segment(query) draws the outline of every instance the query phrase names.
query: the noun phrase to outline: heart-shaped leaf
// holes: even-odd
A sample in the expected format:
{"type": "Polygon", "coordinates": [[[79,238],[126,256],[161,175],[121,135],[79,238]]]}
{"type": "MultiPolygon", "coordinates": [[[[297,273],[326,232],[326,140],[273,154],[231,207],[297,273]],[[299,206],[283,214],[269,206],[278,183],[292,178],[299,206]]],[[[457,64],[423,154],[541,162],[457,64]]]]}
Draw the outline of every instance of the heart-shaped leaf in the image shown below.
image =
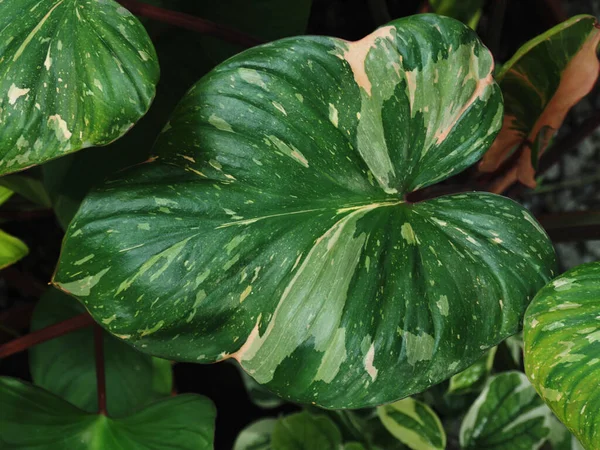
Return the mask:
{"type": "Polygon", "coordinates": [[[124,418],[115,419],[102,415],[90,414],[79,409],[68,402],[42,389],[12,378],[1,377],[0,383],[0,443],[3,449],[20,450],[45,449],[60,450],[123,449],[149,450],[175,448],[185,450],[213,450],[215,410],[211,401],[204,397],[188,394],[159,401],[124,418]]]}
{"type": "Polygon", "coordinates": [[[158,141],[153,162],[134,168],[89,195],[69,228],[54,283],[81,299],[100,323],[114,317],[105,327],[142,350],[171,359],[205,363],[234,357],[251,376],[284,398],[335,408],[357,408],[391,401],[423,390],[474,363],[486,350],[517,331],[529,300],[552,275],[554,252],[544,231],[526,210],[508,199],[482,192],[454,195],[413,204],[404,200],[406,193],[447,178],[477,160],[492,141],[500,125],[502,110],[500,93],[492,78],[492,58],[472,30],[452,19],[428,14],[401,19],[354,43],[323,37],[304,37],[282,40],[246,51],[217,67],[189,91],[158,141]]]}
{"type": "Polygon", "coordinates": [[[377,411],[380,418],[387,430],[399,440],[413,450],[442,450],[446,448],[446,435],[441,422],[435,412],[425,404],[411,398],[407,398],[394,403],[378,407],[377,411]]]}
{"type": "Polygon", "coordinates": [[[542,446],[548,436],[551,413],[522,372],[510,371],[493,377],[488,385],[483,391],[469,410],[463,421],[460,432],[460,441],[462,450],[537,450],[542,446]]]}
{"type": "Polygon", "coordinates": [[[271,444],[273,450],[311,450],[315,449],[324,450],[339,450],[342,443],[342,437],[340,431],[331,419],[325,416],[315,415],[306,412],[302,412],[284,417],[278,420],[273,429],[271,444]]]}
{"type": "Polygon", "coordinates": [[[565,273],[551,282],[538,293],[528,309],[524,323],[525,361],[525,370],[536,389],[561,421],[567,426],[587,449],[600,449],[600,399],[597,388],[600,378],[600,325],[597,320],[600,315],[600,263],[596,262],[579,266],[565,273]]]}
{"type": "MultiPolygon", "coordinates": [[[[97,412],[96,368],[94,350],[94,334],[91,328],[79,330],[32,347],[29,352],[31,376],[35,384],[61,397],[87,412],[97,412]]],[[[106,332],[104,339],[105,370],[107,394],[107,410],[110,415],[118,417],[125,415],[157,399],[170,395],[172,388],[172,371],[170,362],[141,353],[106,332]]],[[[31,328],[35,331],[80,314],[86,310],[74,299],[52,288],[42,296],[33,313],[31,328]]]]}
{"type": "Polygon", "coordinates": [[[495,191],[500,192],[517,180],[530,187],[535,187],[535,172],[531,159],[532,146],[536,143],[538,156],[544,151],[549,142],[550,132],[557,132],[570,109],[592,90],[598,77],[600,65],[596,54],[600,36],[600,30],[594,17],[587,15],[580,15],[572,18],[523,45],[509,61],[503,65],[497,76],[505,100],[505,114],[502,130],[493,145],[485,155],[479,167],[482,172],[492,172],[521,145],[525,144],[517,166],[499,181],[495,191]]]}
{"type": "Polygon", "coordinates": [[[2,126],[2,139],[0,143],[0,174],[17,171],[86,147],[107,144],[123,135],[147,110],[154,95],[159,75],[159,69],[154,48],[144,28],[135,17],[113,0],[15,0],[0,2],[0,122],[2,126]]]}

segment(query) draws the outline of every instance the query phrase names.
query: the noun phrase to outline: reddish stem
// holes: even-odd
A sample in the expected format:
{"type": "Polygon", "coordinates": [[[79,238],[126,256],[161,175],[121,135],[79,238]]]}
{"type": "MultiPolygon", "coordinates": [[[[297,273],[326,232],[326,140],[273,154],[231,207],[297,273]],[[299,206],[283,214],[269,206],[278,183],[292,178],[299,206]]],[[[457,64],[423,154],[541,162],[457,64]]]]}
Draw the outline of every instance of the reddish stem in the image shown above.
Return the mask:
{"type": "Polygon", "coordinates": [[[212,22],[208,20],[197,17],[187,14],[169,10],[140,2],[136,0],[118,0],[119,3],[129,10],[133,14],[176,26],[189,30],[216,37],[234,44],[240,45],[246,48],[264,43],[259,39],[230,27],[212,22]]]}
{"type": "Polygon", "coordinates": [[[84,313],[77,316],[36,331],[11,341],[5,344],[0,346],[0,358],[4,358],[16,353],[23,351],[33,346],[91,325],[95,322],[88,313],[84,313]]]}
{"type": "Polygon", "coordinates": [[[94,324],[94,343],[95,351],[96,373],[97,384],[98,404],[98,413],[106,416],[106,385],[104,361],[104,348],[103,330],[98,324],[94,324]]]}

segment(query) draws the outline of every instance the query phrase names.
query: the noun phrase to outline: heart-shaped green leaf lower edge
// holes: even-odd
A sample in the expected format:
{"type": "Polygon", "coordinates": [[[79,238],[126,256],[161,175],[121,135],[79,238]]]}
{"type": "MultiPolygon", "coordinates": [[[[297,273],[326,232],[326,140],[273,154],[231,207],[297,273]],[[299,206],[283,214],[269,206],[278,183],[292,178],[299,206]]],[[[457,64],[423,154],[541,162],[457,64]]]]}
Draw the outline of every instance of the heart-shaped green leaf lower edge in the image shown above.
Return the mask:
{"type": "Polygon", "coordinates": [[[0,377],[0,448],[15,450],[88,450],[92,449],[115,450],[129,449],[148,450],[175,448],[183,450],[213,450],[215,409],[211,401],[204,397],[188,394],[158,401],[126,417],[115,419],[102,415],[86,413],[64,400],[42,389],[13,378],[0,377]]]}
{"type": "MultiPolygon", "coordinates": [[[[94,331],[90,328],[85,328],[32,347],[29,351],[30,373],[35,384],[59,396],[87,412],[97,412],[96,366],[94,348],[94,331]]],[[[172,370],[170,361],[149,356],[138,351],[108,333],[104,333],[104,365],[106,384],[108,414],[112,417],[122,417],[156,400],[170,395],[172,390],[172,370]]],[[[32,331],[41,329],[85,312],[84,308],[74,299],[55,289],[49,289],[41,298],[36,306],[32,317],[31,326],[32,331]]]]}

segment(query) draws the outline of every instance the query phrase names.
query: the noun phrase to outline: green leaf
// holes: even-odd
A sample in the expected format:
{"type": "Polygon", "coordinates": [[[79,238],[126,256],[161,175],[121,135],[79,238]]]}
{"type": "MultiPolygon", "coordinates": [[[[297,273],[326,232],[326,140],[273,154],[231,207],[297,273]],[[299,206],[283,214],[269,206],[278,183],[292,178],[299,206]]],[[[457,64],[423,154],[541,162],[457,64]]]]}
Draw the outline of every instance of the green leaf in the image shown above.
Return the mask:
{"type": "Polygon", "coordinates": [[[0,186],[3,186],[20,195],[33,203],[43,207],[50,208],[52,203],[45,188],[41,177],[37,178],[32,173],[30,176],[29,171],[25,174],[13,174],[4,176],[0,178],[0,186]]]}
{"type": "Polygon", "coordinates": [[[0,231],[0,269],[2,269],[13,264],[26,256],[29,252],[27,245],[17,238],[8,234],[1,230],[0,231]]]}
{"type": "Polygon", "coordinates": [[[550,431],[549,424],[551,413],[542,400],[536,393],[524,374],[514,371],[503,373],[492,378],[488,385],[477,399],[468,412],[463,421],[460,432],[460,438],[461,448],[468,450],[537,450],[543,445],[550,431]]]}
{"type": "Polygon", "coordinates": [[[0,206],[4,203],[13,195],[13,191],[3,186],[0,186],[0,206]]]}
{"type": "Polygon", "coordinates": [[[598,413],[600,406],[597,387],[600,379],[600,327],[597,320],[600,315],[600,262],[581,265],[568,271],[547,285],[538,293],[527,311],[524,324],[525,360],[525,370],[536,389],[561,421],[567,426],[587,449],[600,449],[600,417],[598,413]]]}
{"type": "Polygon", "coordinates": [[[344,444],[344,450],[367,450],[364,446],[363,444],[356,442],[352,442],[344,444]]]}
{"type": "Polygon", "coordinates": [[[154,161],[131,169],[88,195],[68,231],[54,283],[82,300],[98,322],[116,316],[105,328],[146,352],[171,359],[207,363],[233,358],[258,382],[285,399],[333,408],[356,408],[385,403],[421,391],[468,367],[489,349],[517,331],[529,299],[552,277],[556,257],[546,234],[527,211],[509,199],[482,193],[452,195],[414,204],[404,201],[405,194],[446,178],[477,160],[493,139],[500,124],[502,109],[500,94],[491,76],[492,58],[471,30],[453,19],[424,14],[399,20],[356,43],[321,37],[290,38],[244,52],[211,71],[186,96],[157,142],[154,161]]]}
{"type": "Polygon", "coordinates": [[[515,365],[520,366],[522,362],[523,356],[523,347],[524,345],[523,340],[523,336],[522,332],[517,334],[506,339],[504,342],[508,349],[515,365]]]}
{"type": "Polygon", "coordinates": [[[380,418],[387,430],[399,440],[414,450],[442,450],[446,448],[446,435],[444,429],[440,420],[434,411],[425,404],[411,398],[407,398],[394,403],[378,407],[377,411],[380,418]]]}
{"type": "Polygon", "coordinates": [[[550,433],[548,437],[548,441],[551,445],[553,450],[585,450],[578,441],[571,433],[556,417],[552,416],[550,427],[550,433]]]}
{"type": "Polygon", "coordinates": [[[490,373],[492,368],[497,348],[495,347],[490,349],[487,354],[483,356],[471,366],[465,370],[453,376],[450,380],[448,391],[448,393],[455,394],[460,394],[470,392],[477,391],[486,380],[490,373]]]}
{"type": "Polygon", "coordinates": [[[159,75],[159,67],[153,46],[144,28],[134,16],[113,0],[21,0],[0,2],[0,93],[0,121],[2,125],[2,139],[0,143],[0,174],[17,171],[86,147],[108,144],[123,135],[148,109],[154,94],[159,75]]]}
{"type": "Polygon", "coordinates": [[[476,30],[481,15],[485,0],[430,0],[429,2],[434,12],[438,14],[451,17],[461,21],[473,29],[476,30]]]}
{"type": "Polygon", "coordinates": [[[175,448],[183,450],[213,450],[213,444],[215,409],[211,401],[204,397],[190,394],[182,395],[159,401],[124,418],[115,419],[102,415],[91,414],[81,410],[64,400],[42,389],[12,378],[1,377],[0,384],[0,443],[3,449],[18,450],[46,449],[53,450],[127,449],[148,450],[175,448]]]}
{"type": "Polygon", "coordinates": [[[252,402],[258,406],[265,409],[276,408],[280,406],[284,403],[284,400],[269,391],[255,381],[252,377],[242,370],[240,370],[243,382],[249,397],[252,402]]]}
{"type": "Polygon", "coordinates": [[[302,412],[280,418],[275,425],[272,434],[272,450],[339,450],[342,443],[340,431],[332,420],[325,416],[312,415],[306,412],[302,412]]]}
{"type": "Polygon", "coordinates": [[[233,450],[272,450],[271,441],[271,437],[276,424],[278,420],[269,418],[270,419],[262,419],[252,423],[243,430],[237,438],[234,445],[233,450]]]}
{"type": "MultiPolygon", "coordinates": [[[[61,397],[87,412],[94,412],[98,411],[93,329],[87,328],[70,333],[33,347],[29,351],[31,376],[35,384],[61,397]]],[[[170,395],[172,388],[172,372],[170,362],[140,353],[117,338],[105,333],[104,342],[105,368],[107,391],[107,408],[110,415],[119,417],[128,414],[157,399],[170,395]]],[[[36,306],[32,319],[31,327],[32,331],[38,330],[80,314],[86,310],[78,302],[57,290],[51,289],[44,294],[36,306]]]]}
{"type": "Polygon", "coordinates": [[[502,182],[505,186],[517,180],[531,187],[535,187],[535,172],[532,162],[532,142],[537,144],[537,154],[541,155],[549,143],[551,135],[559,129],[568,111],[593,89],[597,80],[600,67],[596,53],[597,47],[600,40],[600,33],[595,16],[581,15],[572,18],[524,44],[507,63],[503,65],[496,78],[500,84],[504,98],[505,106],[504,124],[500,134],[481,162],[480,169],[485,172],[494,172],[524,141],[529,143],[521,154],[518,165],[512,169],[502,182]]]}

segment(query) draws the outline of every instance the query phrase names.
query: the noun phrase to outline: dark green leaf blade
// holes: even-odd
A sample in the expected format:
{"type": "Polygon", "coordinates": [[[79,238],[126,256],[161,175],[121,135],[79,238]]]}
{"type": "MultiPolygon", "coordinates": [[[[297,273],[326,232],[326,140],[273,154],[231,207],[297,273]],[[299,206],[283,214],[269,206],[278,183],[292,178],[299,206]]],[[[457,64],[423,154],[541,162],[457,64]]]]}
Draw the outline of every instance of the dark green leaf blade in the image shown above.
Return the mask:
{"type": "Polygon", "coordinates": [[[568,271],[544,287],[535,297],[527,311],[524,324],[524,341],[525,369],[535,388],[561,421],[567,426],[587,449],[600,449],[600,418],[597,412],[600,407],[600,398],[597,387],[600,376],[600,351],[598,347],[600,339],[600,328],[597,323],[600,312],[600,262],[581,265],[568,271]]]}
{"type": "Polygon", "coordinates": [[[311,450],[315,449],[326,450],[338,450],[342,443],[341,433],[333,421],[329,417],[310,414],[306,412],[302,412],[284,417],[278,420],[273,429],[271,445],[273,450],[311,450]]]}
{"type": "Polygon", "coordinates": [[[549,433],[551,413],[522,372],[511,371],[503,373],[492,378],[487,386],[472,406],[463,421],[460,432],[460,441],[462,450],[537,450],[543,445],[549,433]]]}
{"type": "Polygon", "coordinates": [[[68,231],[55,284],[81,299],[100,322],[116,316],[106,327],[146,352],[178,360],[212,362],[233,357],[259,382],[284,398],[331,407],[362,407],[391,401],[421,391],[470,365],[488,349],[515,332],[530,298],[552,275],[555,256],[546,235],[529,213],[513,202],[497,196],[472,193],[441,198],[413,205],[402,200],[408,191],[439,181],[476,160],[497,132],[502,109],[498,91],[490,77],[491,57],[468,28],[451,19],[428,15],[401,20],[352,45],[329,38],[288,39],[254,49],[228,60],[200,81],[184,99],[156,146],[158,159],[125,173],[89,195],[68,231]],[[418,42],[426,41],[441,59],[422,61],[416,57],[418,42]],[[414,86],[438,79],[440,96],[428,97],[414,86]],[[414,134],[402,135],[402,123],[410,123],[414,134]],[[456,90],[456,75],[462,73],[462,90],[456,90]],[[367,65],[361,75],[357,57],[367,65]],[[433,118],[443,109],[454,113],[433,118]],[[433,128],[422,129],[425,118],[433,128]]]}
{"type": "MultiPolygon", "coordinates": [[[[82,329],[35,346],[29,350],[31,375],[35,384],[61,397],[87,412],[97,412],[96,371],[94,349],[94,338],[92,329],[82,329]]],[[[122,341],[106,333],[104,339],[105,361],[105,370],[107,389],[107,407],[109,415],[119,417],[138,409],[157,399],[170,395],[172,388],[171,362],[140,353],[122,341]]],[[[51,289],[44,294],[36,306],[32,319],[31,330],[35,331],[80,314],[86,310],[76,300],[55,289],[51,289]]]]}
{"type": "Polygon", "coordinates": [[[211,401],[204,397],[188,394],[159,401],[127,417],[119,419],[112,419],[106,416],[87,413],[54,395],[42,389],[12,378],[1,377],[0,383],[0,441],[3,449],[18,450],[87,450],[96,448],[149,450],[172,448],[187,450],[213,450],[215,409],[211,401]]]}
{"type": "Polygon", "coordinates": [[[17,171],[86,147],[108,144],[122,135],[148,110],[160,74],[155,51],[145,29],[133,15],[113,0],[19,0],[0,3],[0,102],[0,121],[2,125],[2,140],[0,144],[0,174],[17,171]]]}

